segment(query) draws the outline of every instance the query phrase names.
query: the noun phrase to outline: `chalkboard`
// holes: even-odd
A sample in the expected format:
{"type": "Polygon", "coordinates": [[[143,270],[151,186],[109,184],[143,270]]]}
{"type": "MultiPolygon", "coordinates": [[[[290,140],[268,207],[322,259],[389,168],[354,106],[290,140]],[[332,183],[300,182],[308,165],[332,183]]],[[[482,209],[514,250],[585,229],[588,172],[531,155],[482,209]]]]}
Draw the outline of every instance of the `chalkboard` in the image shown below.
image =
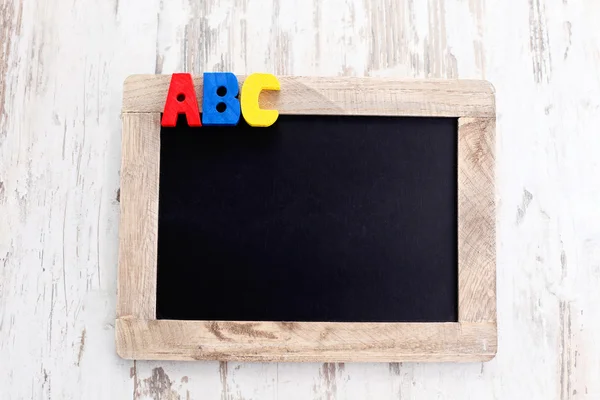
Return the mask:
{"type": "Polygon", "coordinates": [[[406,322],[458,322],[457,211],[457,118],[282,115],[270,128],[251,128],[241,120],[239,126],[190,128],[181,117],[176,128],[161,128],[158,221],[158,247],[156,319],[257,321],[406,322]]]}
{"type": "Polygon", "coordinates": [[[115,333],[117,354],[129,360],[205,360],[271,362],[473,362],[490,360],[497,352],[496,272],[495,95],[490,82],[470,80],[403,80],[394,78],[274,76],[260,73],[243,76],[206,74],[134,75],[127,78],[123,87],[119,247],[115,333]],[[224,84],[229,95],[235,94],[238,81],[239,97],[227,97],[231,113],[208,113],[224,84]],[[239,125],[215,127],[209,124],[235,124],[238,98],[240,102],[239,125]]]}

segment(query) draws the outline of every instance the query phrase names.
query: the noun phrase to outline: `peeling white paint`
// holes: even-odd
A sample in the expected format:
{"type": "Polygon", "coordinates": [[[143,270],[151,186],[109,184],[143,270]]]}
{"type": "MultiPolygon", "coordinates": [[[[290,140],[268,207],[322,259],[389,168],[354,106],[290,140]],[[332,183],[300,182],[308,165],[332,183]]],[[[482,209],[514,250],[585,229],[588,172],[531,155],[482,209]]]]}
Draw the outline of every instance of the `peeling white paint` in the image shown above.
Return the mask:
{"type": "Polygon", "coordinates": [[[448,398],[453,399],[600,399],[600,343],[596,336],[600,326],[600,196],[598,152],[600,148],[600,3],[593,0],[427,0],[313,0],[108,1],[46,2],[0,0],[0,361],[0,398],[115,399],[127,398],[286,399],[448,398]],[[499,355],[487,364],[272,364],[141,362],[124,361],[115,354],[114,329],[119,206],[121,84],[127,75],[137,73],[201,72],[226,69],[240,74],[258,72],[298,75],[356,75],[447,78],[487,78],[496,87],[498,118],[498,297],[499,355]]]}

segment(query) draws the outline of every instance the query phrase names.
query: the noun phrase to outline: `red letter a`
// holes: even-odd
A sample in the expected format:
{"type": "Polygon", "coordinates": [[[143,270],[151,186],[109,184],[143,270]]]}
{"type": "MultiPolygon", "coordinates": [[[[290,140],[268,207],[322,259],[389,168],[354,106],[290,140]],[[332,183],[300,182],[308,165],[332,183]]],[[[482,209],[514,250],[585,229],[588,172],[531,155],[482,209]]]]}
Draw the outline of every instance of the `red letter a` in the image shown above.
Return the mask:
{"type": "Polygon", "coordinates": [[[161,123],[162,127],[175,127],[178,119],[178,115],[182,114],[186,115],[188,125],[192,127],[198,127],[202,126],[200,119],[200,115],[195,91],[191,74],[187,73],[175,73],[172,76],[161,123]]]}

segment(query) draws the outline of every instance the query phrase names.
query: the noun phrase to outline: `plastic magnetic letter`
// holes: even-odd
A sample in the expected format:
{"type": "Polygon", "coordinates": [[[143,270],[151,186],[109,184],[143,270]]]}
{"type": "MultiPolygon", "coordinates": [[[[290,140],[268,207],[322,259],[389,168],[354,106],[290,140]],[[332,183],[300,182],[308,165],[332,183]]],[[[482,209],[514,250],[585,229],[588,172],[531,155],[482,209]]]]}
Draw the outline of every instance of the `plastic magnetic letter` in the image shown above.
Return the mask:
{"type": "Polygon", "coordinates": [[[237,125],[240,117],[240,104],[237,98],[239,91],[238,81],[235,75],[229,72],[216,72],[214,73],[204,73],[203,107],[202,120],[204,125],[209,126],[220,126],[237,125]]]}
{"type": "Polygon", "coordinates": [[[262,90],[280,90],[280,83],[274,75],[270,74],[255,73],[248,76],[244,82],[242,89],[241,102],[242,112],[245,120],[250,126],[257,127],[267,127],[272,125],[277,119],[279,114],[277,110],[264,110],[259,108],[259,95],[262,90]]]}
{"type": "Polygon", "coordinates": [[[166,127],[176,127],[178,116],[181,114],[185,114],[189,126],[194,127],[198,127],[202,126],[200,119],[198,105],[192,77],[190,73],[176,73],[172,75],[168,93],[162,117],[161,126],[166,127]]]}

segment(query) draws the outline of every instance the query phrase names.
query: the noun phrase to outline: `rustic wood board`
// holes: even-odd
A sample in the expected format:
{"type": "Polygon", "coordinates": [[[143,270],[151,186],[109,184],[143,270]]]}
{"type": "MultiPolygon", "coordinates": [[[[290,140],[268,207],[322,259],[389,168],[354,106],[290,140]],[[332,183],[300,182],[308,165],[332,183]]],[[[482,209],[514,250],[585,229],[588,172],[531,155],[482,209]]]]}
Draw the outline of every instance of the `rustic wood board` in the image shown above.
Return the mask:
{"type": "Polygon", "coordinates": [[[313,399],[451,398],[464,399],[594,399],[600,397],[600,343],[596,338],[600,324],[599,293],[600,238],[598,234],[600,193],[590,178],[600,174],[597,160],[600,86],[597,79],[600,62],[599,4],[595,0],[510,2],[497,0],[363,1],[219,1],[162,3],[158,1],[72,2],[58,0],[51,3],[4,0],[0,2],[0,234],[0,391],[1,399],[41,398],[228,399],[258,398],[313,399]],[[114,326],[118,238],[121,129],[122,81],[132,73],[235,71],[241,75],[261,70],[279,75],[352,76],[488,79],[497,90],[498,274],[499,355],[487,364],[275,363],[124,361],[114,353],[114,326]]]}
{"type": "Polygon", "coordinates": [[[327,360],[331,362],[356,361],[388,361],[395,358],[407,361],[455,361],[472,362],[492,358],[496,351],[496,326],[495,322],[477,323],[360,323],[294,322],[180,321],[169,320],[141,320],[128,317],[117,320],[118,347],[121,356],[128,358],[138,358],[176,360],[294,361],[299,362],[327,360]]]}
{"type": "MultiPolygon", "coordinates": [[[[283,115],[368,115],[458,117],[495,117],[495,99],[493,95],[493,88],[488,82],[479,80],[399,80],[395,78],[381,78],[337,77],[332,78],[279,76],[281,91],[263,91],[260,96],[261,108],[275,108],[283,115]]],[[[163,111],[170,80],[170,75],[133,75],[126,79],[123,90],[123,113],[159,113],[163,111]]],[[[202,109],[202,94],[203,76],[193,76],[199,108],[202,109]]],[[[239,86],[243,86],[244,76],[238,76],[239,86]]]]}

